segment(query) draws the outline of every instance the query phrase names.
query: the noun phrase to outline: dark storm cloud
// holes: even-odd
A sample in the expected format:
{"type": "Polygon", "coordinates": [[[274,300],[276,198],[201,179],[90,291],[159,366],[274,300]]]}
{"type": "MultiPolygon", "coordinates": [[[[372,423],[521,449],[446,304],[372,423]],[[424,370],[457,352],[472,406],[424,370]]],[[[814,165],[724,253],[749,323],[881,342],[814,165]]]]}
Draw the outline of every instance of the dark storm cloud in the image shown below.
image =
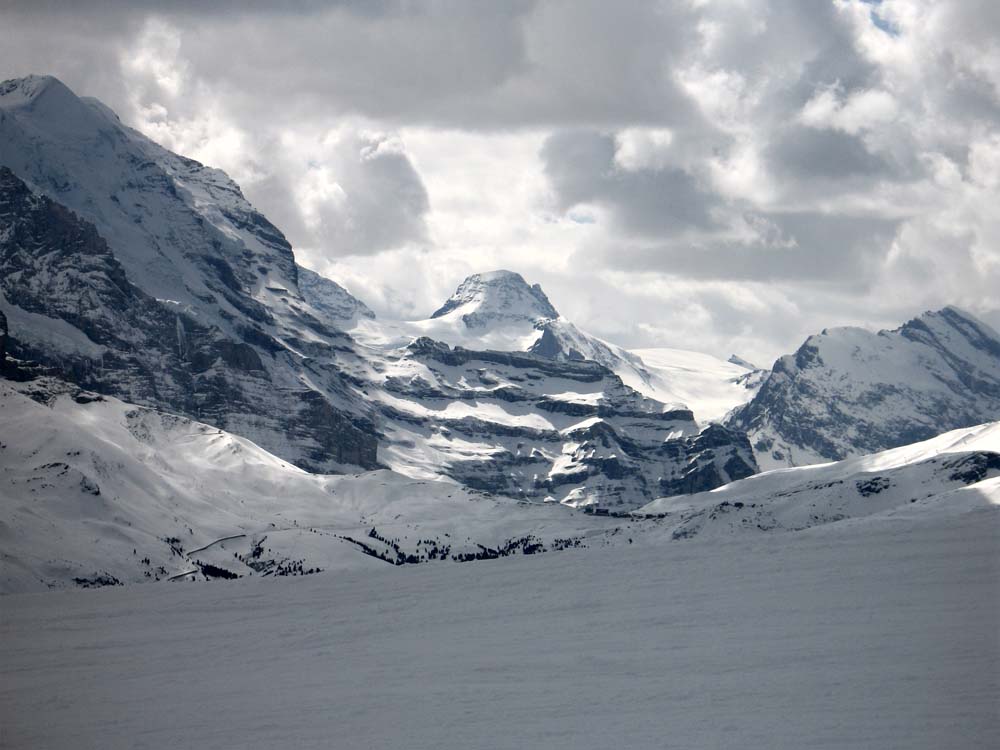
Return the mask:
{"type": "MultiPolygon", "coordinates": [[[[670,61],[683,55],[697,39],[690,34],[691,14],[688,6],[639,2],[606,3],[597,1],[520,2],[366,2],[267,4],[226,4],[81,3],[57,13],[58,4],[19,4],[11,14],[10,23],[32,35],[41,24],[58,35],[58,28],[81,22],[107,54],[89,55],[72,79],[93,79],[117,64],[117,53],[144,19],[154,16],[175,25],[182,35],[182,55],[203,80],[240,93],[247,114],[260,112],[277,96],[284,106],[268,113],[270,117],[294,116],[303,111],[339,116],[353,114],[404,124],[434,124],[454,127],[497,128],[567,123],[617,125],[638,122],[697,122],[698,115],[673,79],[670,61]]],[[[0,54],[0,61],[42,58],[10,34],[12,48],[0,54]]]]}
{"type": "MultiPolygon", "coordinates": [[[[849,286],[852,294],[866,291],[874,283],[898,227],[899,221],[867,217],[828,215],[812,212],[761,215],[772,227],[770,241],[742,244],[723,241],[691,242],[634,247],[623,253],[621,247],[610,251],[599,250],[601,262],[613,268],[661,272],[674,277],[720,281],[787,282],[849,286]]],[[[594,261],[582,253],[581,260],[594,261]]]]}
{"type": "Polygon", "coordinates": [[[817,178],[844,179],[862,176],[874,176],[890,172],[890,166],[884,159],[869,152],[864,143],[859,137],[834,130],[821,130],[807,126],[792,125],[776,132],[774,142],[768,147],[766,154],[774,170],[781,176],[807,180],[817,178]]]}
{"type": "Polygon", "coordinates": [[[555,191],[559,208],[565,212],[579,203],[593,203],[609,208],[621,229],[628,233],[652,236],[661,236],[691,228],[708,228],[714,224],[709,210],[719,202],[717,197],[701,188],[693,176],[677,167],[633,171],[621,169],[615,163],[616,144],[613,136],[587,131],[558,132],[547,139],[541,153],[545,171],[555,191]]]}

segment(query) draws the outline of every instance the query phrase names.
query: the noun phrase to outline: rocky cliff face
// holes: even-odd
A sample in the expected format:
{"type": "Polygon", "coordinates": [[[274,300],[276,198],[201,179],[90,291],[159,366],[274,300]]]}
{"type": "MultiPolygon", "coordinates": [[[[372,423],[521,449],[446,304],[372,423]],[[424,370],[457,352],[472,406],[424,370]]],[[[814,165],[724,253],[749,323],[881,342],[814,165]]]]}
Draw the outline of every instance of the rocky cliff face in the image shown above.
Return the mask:
{"type": "Polygon", "coordinates": [[[388,363],[380,386],[386,438],[382,458],[396,470],[416,476],[444,475],[474,488],[519,498],[556,501],[575,506],[634,508],[646,498],[715,487],[757,471],[750,446],[743,435],[718,426],[700,434],[689,409],[669,408],[632,390],[602,364],[585,360],[558,361],[527,352],[473,351],[421,338],[388,363]]]}
{"type": "Polygon", "coordinates": [[[558,317],[558,313],[551,304],[539,285],[529,286],[520,274],[503,269],[491,272],[471,275],[463,281],[445,304],[431,315],[432,319],[448,316],[461,319],[467,328],[479,328],[524,323],[534,324],[540,321],[558,317]]]}
{"type": "Polygon", "coordinates": [[[337,284],[297,265],[282,234],[246,202],[236,185],[222,173],[172,154],[124,126],[98,102],[80,100],[55,79],[33,77],[0,84],[0,307],[11,329],[6,341],[21,379],[44,373],[137,404],[188,416],[249,438],[276,455],[311,471],[334,472],[387,464],[411,476],[452,479],[500,494],[579,505],[634,507],[664,493],[713,487],[756,470],[744,438],[725,429],[701,436],[689,410],[643,397],[615,375],[616,350],[562,322],[540,288],[507,271],[482,274],[467,279],[431,322],[462,329],[482,349],[497,329],[536,339],[544,331],[558,338],[556,350],[537,353],[469,350],[423,339],[401,349],[364,346],[342,331],[361,320],[373,324],[371,311],[337,284]]]}
{"type": "Polygon", "coordinates": [[[8,323],[5,315],[0,309],[0,376],[4,375],[6,368],[6,358],[8,331],[8,323]]]}
{"type": "Polygon", "coordinates": [[[949,307],[936,312],[928,312],[893,331],[872,332],[855,328],[830,329],[809,338],[796,353],[779,359],[753,400],[735,413],[728,425],[749,432],[761,468],[798,465],[870,453],[930,438],[946,431],[1000,418],[1000,334],[961,310],[949,307]]]}
{"type": "Polygon", "coordinates": [[[233,322],[237,337],[204,322],[194,311],[155,299],[130,282],[122,266],[93,225],[48,198],[35,194],[8,169],[0,167],[0,302],[9,331],[3,341],[18,360],[21,375],[40,369],[92,390],[194,418],[247,435],[274,452],[306,468],[368,467],[376,465],[376,442],[371,424],[347,415],[305,388],[277,388],[282,346],[251,321],[233,322]]]}
{"type": "Polygon", "coordinates": [[[370,308],[337,283],[307,268],[297,265],[298,287],[304,300],[316,310],[324,315],[325,319],[339,327],[348,326],[360,319],[372,319],[376,316],[370,308]]]}

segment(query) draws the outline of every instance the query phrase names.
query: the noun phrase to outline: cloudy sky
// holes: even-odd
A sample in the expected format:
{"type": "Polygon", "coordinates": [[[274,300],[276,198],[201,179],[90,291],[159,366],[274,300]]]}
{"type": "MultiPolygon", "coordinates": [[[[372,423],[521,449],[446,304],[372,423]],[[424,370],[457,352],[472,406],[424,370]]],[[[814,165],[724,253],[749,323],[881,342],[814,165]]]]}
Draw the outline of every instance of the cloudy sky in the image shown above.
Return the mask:
{"type": "Polygon", "coordinates": [[[130,124],[171,149],[227,171],[292,241],[300,261],[342,282],[385,317],[424,318],[471,272],[507,267],[541,283],[560,312],[591,332],[629,346],[674,346],[769,361],[823,327],[851,324],[890,328],[924,310],[957,303],[1000,327],[1000,2],[993,0],[749,0],[429,2],[398,0],[286,3],[280,12],[263,3],[144,3],[50,3],[0,3],[0,79],[34,72],[55,74],[79,94],[98,96],[130,124]]]}

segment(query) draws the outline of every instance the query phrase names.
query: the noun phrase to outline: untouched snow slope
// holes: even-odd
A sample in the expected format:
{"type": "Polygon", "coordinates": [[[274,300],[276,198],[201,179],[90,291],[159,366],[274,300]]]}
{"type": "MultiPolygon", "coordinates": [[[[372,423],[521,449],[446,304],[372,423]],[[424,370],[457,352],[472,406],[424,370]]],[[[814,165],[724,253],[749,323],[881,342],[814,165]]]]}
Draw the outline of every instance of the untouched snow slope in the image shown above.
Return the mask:
{"type": "Polygon", "coordinates": [[[679,401],[691,408],[699,422],[721,422],[730,411],[752,399],[767,371],[755,369],[735,356],[727,361],[706,354],[669,348],[634,349],[631,353],[639,357],[651,376],[647,382],[645,392],[653,398],[679,401]]]}
{"type": "Polygon", "coordinates": [[[838,531],[838,524],[761,544],[748,540],[580,551],[467,565],[441,565],[317,575],[283,582],[263,579],[10,596],[0,599],[0,724],[5,748],[230,748],[234,747],[357,748],[657,748],[890,749],[993,748],[1000,733],[1000,623],[998,517],[994,507],[944,519],[898,520],[838,531]]]}

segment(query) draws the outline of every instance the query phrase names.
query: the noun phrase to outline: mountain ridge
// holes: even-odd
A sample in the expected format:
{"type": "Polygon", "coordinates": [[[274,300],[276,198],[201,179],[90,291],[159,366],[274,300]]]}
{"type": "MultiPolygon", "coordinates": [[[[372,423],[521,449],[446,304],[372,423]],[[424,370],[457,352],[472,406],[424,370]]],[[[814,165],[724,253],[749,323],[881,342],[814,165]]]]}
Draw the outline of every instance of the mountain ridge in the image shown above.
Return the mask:
{"type": "MultiPolygon", "coordinates": [[[[71,248],[45,241],[46,218],[8,217],[12,226],[24,219],[24,232],[0,246],[6,296],[0,305],[13,323],[8,342],[19,359],[31,361],[19,369],[61,377],[93,391],[202,421],[246,438],[301,468],[322,473],[391,468],[417,479],[448,479],[519,499],[632,508],[670,487],[708,488],[757,470],[749,447],[742,435],[722,428],[701,439],[691,413],[637,393],[603,363],[566,357],[496,351],[489,336],[495,327],[506,335],[508,322],[532,341],[542,334],[534,325],[555,311],[539,287],[508,271],[473,276],[448,314],[423,322],[431,332],[468,331],[473,350],[422,344],[419,324],[400,340],[377,345],[360,334],[386,325],[336,283],[298,267],[285,236],[245,200],[238,186],[222,173],[170,152],[125,126],[106,108],[80,100],[61,84],[27,81],[21,87],[45,89],[57,105],[55,113],[40,113],[10,93],[0,98],[0,161],[23,185],[73,216],[72,226],[92,233],[104,267],[96,277],[75,273],[71,248]],[[61,123],[59,110],[71,107],[81,116],[61,123]],[[15,289],[15,273],[33,282],[15,289]],[[83,298],[88,303],[83,316],[73,307],[83,298]]],[[[574,331],[564,320],[558,331],[574,331]]]]}
{"type": "Polygon", "coordinates": [[[762,469],[840,459],[927,439],[948,429],[969,426],[1000,415],[1000,335],[968,313],[950,305],[938,311],[927,311],[895,329],[875,332],[855,327],[829,328],[806,339],[796,352],[779,358],[754,398],[727,419],[728,426],[748,431],[762,469]]]}

